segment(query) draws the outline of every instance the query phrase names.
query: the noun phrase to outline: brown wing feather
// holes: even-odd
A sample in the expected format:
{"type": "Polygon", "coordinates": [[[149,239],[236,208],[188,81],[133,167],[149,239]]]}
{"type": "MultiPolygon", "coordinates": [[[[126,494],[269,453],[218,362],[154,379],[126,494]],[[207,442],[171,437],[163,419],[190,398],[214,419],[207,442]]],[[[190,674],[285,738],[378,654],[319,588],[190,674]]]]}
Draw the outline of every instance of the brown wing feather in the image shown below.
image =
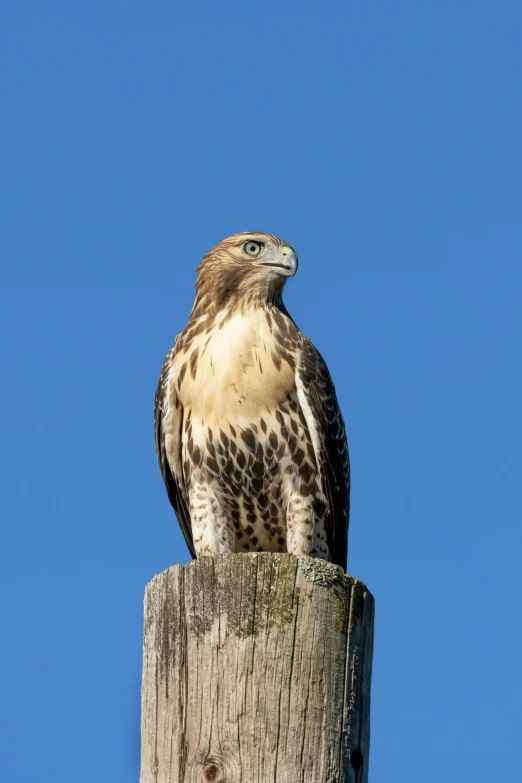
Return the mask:
{"type": "Polygon", "coordinates": [[[154,411],[156,452],[160,469],[169,499],[175,511],[179,524],[192,557],[196,557],[191,528],[190,516],[182,479],[181,458],[181,432],[183,421],[183,409],[176,397],[175,385],[171,382],[170,374],[172,363],[177,351],[178,339],[176,343],[164,360],[155,397],[155,407],[154,411]],[[168,434],[173,438],[173,445],[179,470],[172,470],[167,457],[165,438],[166,434],[164,426],[166,415],[175,407],[175,415],[171,416],[172,428],[168,434]]]}
{"type": "Polygon", "coordinates": [[[325,521],[325,527],[331,560],[346,570],[347,564],[347,547],[350,501],[350,468],[348,446],[343,419],[337,399],[334,386],[324,359],[310,341],[303,334],[302,339],[300,363],[296,371],[312,414],[318,436],[320,452],[318,458],[324,492],[329,503],[329,511],[325,521]]]}

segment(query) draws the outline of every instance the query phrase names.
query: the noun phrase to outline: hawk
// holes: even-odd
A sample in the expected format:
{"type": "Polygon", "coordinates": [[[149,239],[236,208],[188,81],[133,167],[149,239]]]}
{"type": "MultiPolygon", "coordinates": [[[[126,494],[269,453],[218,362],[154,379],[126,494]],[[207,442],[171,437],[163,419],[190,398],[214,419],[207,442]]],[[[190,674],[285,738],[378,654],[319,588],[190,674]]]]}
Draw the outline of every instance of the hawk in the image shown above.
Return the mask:
{"type": "Polygon", "coordinates": [[[254,551],[285,552],[322,558],[346,568],[350,481],[349,456],[344,424],[329,371],[321,355],[295,324],[281,300],[285,281],[296,273],[299,262],[292,246],[273,235],[248,231],[223,240],[204,257],[197,270],[196,295],[190,319],[164,360],[155,399],[155,432],[157,456],[167,493],[192,556],[254,551]]]}

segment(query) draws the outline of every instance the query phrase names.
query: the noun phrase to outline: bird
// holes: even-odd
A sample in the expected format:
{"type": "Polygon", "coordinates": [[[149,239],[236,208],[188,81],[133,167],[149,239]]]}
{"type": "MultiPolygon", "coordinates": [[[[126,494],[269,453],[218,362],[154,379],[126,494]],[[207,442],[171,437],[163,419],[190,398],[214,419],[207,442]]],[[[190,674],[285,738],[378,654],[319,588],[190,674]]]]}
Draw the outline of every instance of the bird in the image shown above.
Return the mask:
{"type": "Polygon", "coordinates": [[[269,233],[243,232],[224,239],[205,255],[197,269],[195,301],[188,322],[164,360],[155,396],[155,437],[157,457],[165,487],[192,557],[251,552],[286,552],[294,555],[320,558],[346,568],[350,501],[350,461],[345,426],[330,373],[320,353],[296,325],[282,301],[284,283],[298,271],[298,258],[292,245],[269,233]]]}

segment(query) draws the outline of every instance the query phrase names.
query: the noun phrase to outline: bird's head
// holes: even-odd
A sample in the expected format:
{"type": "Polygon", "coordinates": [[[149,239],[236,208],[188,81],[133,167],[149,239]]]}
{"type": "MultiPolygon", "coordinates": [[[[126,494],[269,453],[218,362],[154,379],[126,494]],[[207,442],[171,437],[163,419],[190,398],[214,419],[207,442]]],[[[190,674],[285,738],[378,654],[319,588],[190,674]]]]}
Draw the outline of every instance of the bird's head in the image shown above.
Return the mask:
{"type": "Polygon", "coordinates": [[[298,259],[292,247],[281,239],[270,234],[255,232],[245,232],[228,237],[215,246],[204,256],[197,270],[196,295],[195,310],[204,310],[210,308],[218,310],[243,304],[247,305],[260,304],[267,302],[277,303],[281,301],[282,290],[287,279],[297,273],[298,259]]]}

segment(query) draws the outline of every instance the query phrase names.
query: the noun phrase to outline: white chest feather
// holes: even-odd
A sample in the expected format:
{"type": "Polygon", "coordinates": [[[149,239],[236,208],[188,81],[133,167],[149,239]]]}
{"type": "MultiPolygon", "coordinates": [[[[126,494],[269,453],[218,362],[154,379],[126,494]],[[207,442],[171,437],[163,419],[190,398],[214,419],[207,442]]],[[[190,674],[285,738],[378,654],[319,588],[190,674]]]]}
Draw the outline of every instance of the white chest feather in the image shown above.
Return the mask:
{"type": "Polygon", "coordinates": [[[279,350],[263,311],[255,311],[247,315],[237,315],[221,324],[219,319],[210,331],[204,331],[193,339],[190,345],[175,357],[172,379],[176,379],[181,405],[190,407],[193,420],[198,418],[212,425],[223,421],[247,422],[257,418],[260,413],[273,411],[295,387],[295,374],[287,363],[279,361],[279,350]]]}

